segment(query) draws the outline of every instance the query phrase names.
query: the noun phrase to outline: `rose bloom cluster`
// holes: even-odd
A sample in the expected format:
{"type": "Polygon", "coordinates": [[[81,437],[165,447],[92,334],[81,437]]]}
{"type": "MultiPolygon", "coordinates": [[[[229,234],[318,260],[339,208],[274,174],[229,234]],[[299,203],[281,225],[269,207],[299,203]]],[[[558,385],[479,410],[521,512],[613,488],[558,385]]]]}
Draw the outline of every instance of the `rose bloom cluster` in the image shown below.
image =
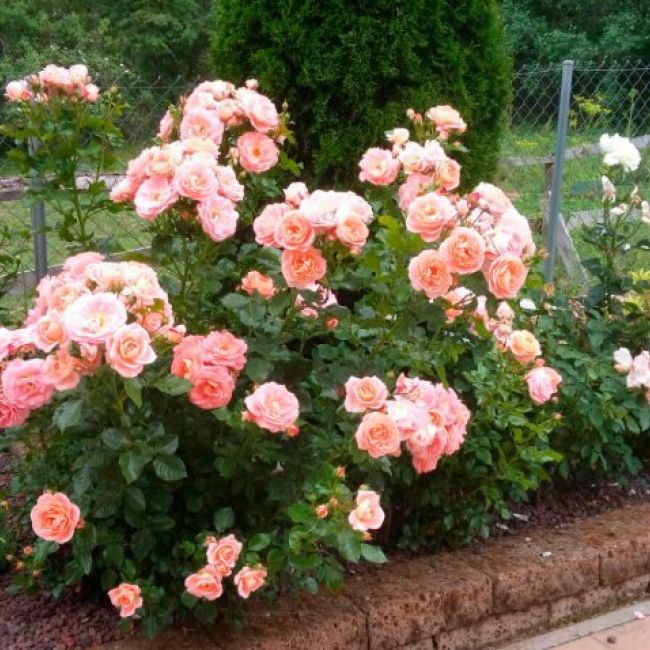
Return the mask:
{"type": "MultiPolygon", "coordinates": [[[[218,540],[210,535],[205,541],[207,562],[205,566],[185,579],[185,586],[188,593],[195,597],[212,601],[218,599],[223,593],[223,579],[231,575],[239,559],[243,546],[232,533],[218,540]]],[[[267,575],[266,569],[260,564],[253,567],[245,565],[234,576],[233,581],[240,597],[246,599],[254,592],[264,586],[267,575]]]]}
{"type": "Polygon", "coordinates": [[[373,458],[388,456],[401,456],[402,441],[411,455],[413,466],[418,474],[434,471],[442,455],[450,455],[458,451],[466,435],[470,412],[457,395],[453,389],[418,378],[408,378],[402,373],[397,380],[393,396],[389,399],[387,386],[377,377],[350,377],[345,386],[346,395],[344,406],[349,413],[365,413],[355,435],[357,447],[365,451],[373,458]]]}
{"type": "Polygon", "coordinates": [[[625,348],[620,348],[614,352],[615,369],[620,373],[626,375],[626,384],[629,389],[639,389],[644,391],[646,400],[650,405],[650,352],[644,350],[637,355],[633,357],[629,349],[625,348]]]}
{"type": "Polygon", "coordinates": [[[261,245],[281,249],[281,271],[288,286],[292,288],[318,290],[318,282],[325,276],[327,269],[326,261],[318,247],[337,240],[353,254],[358,254],[366,243],[369,235],[368,225],[373,218],[372,208],[363,198],[353,192],[344,192],[317,190],[310,194],[304,183],[293,183],[284,190],[285,201],[267,205],[253,223],[256,242],[261,245]]]}
{"type": "Polygon", "coordinates": [[[233,164],[237,163],[247,172],[261,174],[277,165],[279,154],[277,143],[283,142],[285,129],[276,108],[269,98],[256,91],[256,82],[249,82],[246,87],[237,88],[228,81],[204,81],[184,100],[179,108],[168,111],[162,119],[158,136],[162,144],[145,149],[128,164],[126,177],[113,187],[110,197],[117,202],[133,201],[138,215],[149,222],[175,206],[184,219],[196,219],[205,233],[216,242],[224,241],[235,233],[239,216],[235,206],[244,198],[244,187],[239,181],[233,164]]]}
{"type": "Polygon", "coordinates": [[[194,335],[185,337],[174,347],[171,373],[189,381],[192,385],[188,395],[190,401],[197,407],[208,410],[225,407],[231,400],[239,374],[246,364],[247,345],[245,341],[236,337],[227,330],[212,332],[205,336],[194,335]]]}
{"type": "Polygon", "coordinates": [[[5,95],[9,102],[19,102],[28,101],[45,102],[55,97],[65,97],[79,99],[89,102],[95,102],[99,97],[99,88],[92,81],[86,66],[82,64],[78,64],[65,68],[50,64],[36,74],[31,75],[21,80],[10,81],[5,87],[5,95]]]}
{"type": "Polygon", "coordinates": [[[135,262],[107,263],[99,253],[85,252],[67,259],[60,274],[43,278],[37,288],[37,298],[22,327],[14,330],[0,328],[0,427],[21,425],[33,410],[41,407],[50,401],[55,391],[63,391],[75,388],[83,377],[92,374],[104,362],[124,378],[133,378],[140,374],[145,366],[155,361],[154,342],[158,337],[174,341],[183,336],[184,328],[175,328],[171,305],[154,272],[149,266],[135,262]]]}

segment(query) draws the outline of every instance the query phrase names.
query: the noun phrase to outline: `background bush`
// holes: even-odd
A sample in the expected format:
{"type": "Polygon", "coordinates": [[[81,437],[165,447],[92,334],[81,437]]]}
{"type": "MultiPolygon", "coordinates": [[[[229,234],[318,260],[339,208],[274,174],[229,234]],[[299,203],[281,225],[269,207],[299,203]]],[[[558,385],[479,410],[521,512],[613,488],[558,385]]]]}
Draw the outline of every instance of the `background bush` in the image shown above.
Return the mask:
{"type": "Polygon", "coordinates": [[[287,100],[296,125],[299,158],[319,182],[350,181],[357,174],[357,163],[364,149],[380,141],[385,130],[406,122],[404,106],[420,110],[437,103],[449,103],[457,107],[471,127],[463,140],[472,153],[463,161],[466,183],[492,176],[498,156],[498,136],[509,99],[511,68],[505,48],[498,4],[492,0],[465,0],[461,2],[414,0],[408,2],[327,0],[317,3],[300,1],[282,5],[272,0],[221,0],[215,7],[211,61],[215,75],[239,82],[255,76],[277,101],[287,100]]]}

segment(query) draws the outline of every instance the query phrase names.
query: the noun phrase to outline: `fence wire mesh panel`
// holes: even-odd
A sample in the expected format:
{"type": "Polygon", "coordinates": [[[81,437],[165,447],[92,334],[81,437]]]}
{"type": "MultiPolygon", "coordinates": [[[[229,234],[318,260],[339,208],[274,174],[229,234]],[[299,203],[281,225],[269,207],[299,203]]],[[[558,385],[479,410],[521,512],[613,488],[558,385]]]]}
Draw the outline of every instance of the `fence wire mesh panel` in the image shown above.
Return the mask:
{"type": "MultiPolygon", "coordinates": [[[[642,198],[650,197],[650,67],[636,64],[619,65],[575,66],[573,72],[567,143],[565,158],[561,202],[561,211],[578,253],[582,259],[592,254],[590,248],[581,237],[581,227],[591,222],[600,213],[602,196],[602,155],[597,144],[602,133],[619,134],[631,138],[642,154],[641,166],[635,176],[642,198]]],[[[557,121],[561,82],[561,64],[548,67],[531,67],[521,70],[514,75],[511,107],[502,148],[497,181],[509,194],[520,211],[536,222],[538,233],[542,227],[542,218],[548,205],[557,134],[557,121]]],[[[650,266],[647,253],[639,253],[645,258],[634,262],[650,266]]]]}

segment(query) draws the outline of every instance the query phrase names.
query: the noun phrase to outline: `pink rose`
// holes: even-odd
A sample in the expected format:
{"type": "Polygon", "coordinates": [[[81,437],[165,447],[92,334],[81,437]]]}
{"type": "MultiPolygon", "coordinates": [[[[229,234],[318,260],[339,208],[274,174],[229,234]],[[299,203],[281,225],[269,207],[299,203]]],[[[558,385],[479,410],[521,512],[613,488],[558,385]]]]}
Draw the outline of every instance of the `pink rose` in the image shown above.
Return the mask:
{"type": "Polygon", "coordinates": [[[447,260],[437,251],[429,249],[423,251],[418,255],[410,260],[408,272],[409,278],[413,287],[416,291],[423,291],[430,300],[442,296],[448,292],[452,282],[452,278],[447,260]]]}
{"type": "Polygon", "coordinates": [[[55,346],[64,346],[68,340],[67,333],[61,315],[55,311],[50,311],[40,318],[32,327],[32,334],[34,343],[36,347],[45,352],[50,352],[55,346]]]}
{"type": "Polygon", "coordinates": [[[386,402],[386,412],[397,428],[399,432],[401,440],[408,440],[418,431],[426,427],[429,422],[429,416],[427,411],[422,406],[417,404],[409,399],[399,397],[386,402]]]}
{"type": "Polygon", "coordinates": [[[461,286],[452,290],[443,296],[444,300],[450,305],[445,310],[446,322],[450,324],[454,322],[457,317],[461,316],[464,312],[464,308],[468,306],[475,297],[473,293],[468,289],[461,286]]]}
{"type": "Polygon", "coordinates": [[[205,365],[222,366],[230,368],[236,372],[241,371],[246,363],[247,344],[244,340],[236,337],[230,332],[226,330],[214,331],[208,334],[203,341],[204,361],[205,365]]]}
{"type": "Polygon", "coordinates": [[[546,403],[557,392],[562,379],[561,375],[553,369],[545,366],[538,366],[527,372],[526,379],[530,396],[534,403],[540,405],[546,403]]]}
{"type": "Polygon", "coordinates": [[[156,359],[156,355],[151,346],[151,340],[148,331],[136,322],[121,327],[114,332],[108,342],[106,349],[106,357],[110,367],[123,377],[132,378],[140,374],[146,364],[152,363],[156,359]]]}
{"type": "Polygon", "coordinates": [[[206,565],[196,573],[189,575],[185,580],[185,587],[188,593],[198,598],[202,598],[211,601],[218,599],[223,594],[222,576],[216,568],[210,565],[206,565]]]}
{"type": "Polygon", "coordinates": [[[333,191],[316,190],[301,203],[300,210],[316,229],[330,229],[335,228],[339,220],[339,211],[343,204],[348,202],[348,198],[345,193],[333,191]]]}
{"type": "Polygon", "coordinates": [[[306,250],[283,250],[281,258],[281,270],[286,282],[289,287],[304,289],[310,288],[324,276],[327,270],[326,262],[320,251],[314,248],[310,248],[306,250]]]}
{"type": "Polygon", "coordinates": [[[63,313],[63,321],[70,338],[75,342],[98,343],[104,342],[122,326],[126,324],[127,318],[127,312],[123,304],[113,293],[103,292],[92,294],[85,294],[79,297],[67,307],[63,313]]]}
{"type": "Polygon", "coordinates": [[[71,275],[76,278],[81,278],[83,277],[87,267],[91,264],[102,262],[104,260],[104,256],[97,252],[89,251],[80,253],[79,253],[66,259],[63,265],[63,271],[71,275]]]}
{"type": "Polygon", "coordinates": [[[463,227],[455,227],[449,236],[441,245],[439,250],[441,255],[445,257],[449,264],[449,268],[452,273],[467,274],[478,271],[482,268],[485,258],[485,252],[486,246],[483,237],[474,229],[463,227]]]}
{"type": "Polygon", "coordinates": [[[42,539],[62,544],[69,542],[72,538],[80,519],[80,511],[78,506],[71,502],[65,494],[60,492],[55,494],[45,493],[39,497],[30,514],[33,532],[42,539]]]}
{"type": "Polygon", "coordinates": [[[179,197],[177,190],[169,179],[161,176],[156,176],[147,179],[140,185],[134,196],[134,203],[137,215],[146,221],[152,221],[160,214],[175,203],[179,197]]]}
{"type": "Polygon", "coordinates": [[[305,184],[301,182],[295,182],[288,185],[283,191],[286,203],[295,208],[299,207],[304,199],[308,198],[309,192],[305,184]]]}
{"type": "Polygon", "coordinates": [[[238,541],[234,535],[230,534],[214,542],[209,542],[206,554],[208,564],[214,566],[222,576],[229,576],[236,564],[243,547],[242,543],[238,541]]]}
{"type": "Polygon", "coordinates": [[[415,142],[407,142],[399,153],[398,158],[403,167],[404,171],[407,175],[412,173],[427,174],[433,171],[433,170],[438,163],[446,159],[445,151],[436,143],[427,143],[427,145],[423,146],[415,142]]]}
{"type": "Polygon", "coordinates": [[[299,402],[295,395],[284,386],[273,382],[268,382],[259,386],[254,392],[245,399],[245,404],[247,408],[247,418],[258,426],[274,433],[288,432],[295,426],[295,422],[299,415],[299,402]]]}
{"type": "Polygon", "coordinates": [[[267,571],[264,567],[252,568],[248,566],[244,566],[236,575],[234,579],[234,583],[237,587],[238,593],[242,598],[247,599],[251,594],[264,586],[267,576],[267,571]]]}
{"type": "Polygon", "coordinates": [[[448,158],[436,164],[434,171],[434,177],[437,184],[441,187],[448,191],[452,191],[458,187],[460,183],[460,173],[461,167],[459,163],[452,159],[448,158]]]}
{"type": "Polygon", "coordinates": [[[278,246],[290,250],[295,250],[304,251],[310,249],[315,238],[316,233],[311,223],[297,210],[289,210],[282,215],[276,224],[274,238],[278,246]]]}
{"type": "Polygon", "coordinates": [[[499,217],[509,211],[514,209],[512,203],[502,190],[494,185],[486,182],[482,182],[472,191],[471,196],[482,208],[487,210],[495,216],[499,217]]]}
{"type": "Polygon", "coordinates": [[[408,176],[405,182],[401,184],[398,191],[399,203],[400,210],[407,211],[411,204],[418,196],[422,196],[425,192],[426,188],[434,183],[434,179],[432,176],[418,173],[415,173],[408,176]]]}
{"type": "Polygon", "coordinates": [[[359,490],[357,494],[356,501],[357,506],[350,514],[348,520],[353,529],[364,532],[370,529],[377,529],[381,527],[383,523],[385,515],[380,505],[380,497],[376,492],[368,490],[359,490]]]}
{"type": "Polygon", "coordinates": [[[275,106],[269,98],[254,91],[250,91],[243,94],[241,98],[241,105],[247,117],[257,132],[265,133],[277,129],[279,125],[279,117],[275,106]]]}
{"type": "Polygon", "coordinates": [[[514,330],[508,338],[506,345],[513,355],[520,363],[525,364],[531,363],[542,353],[540,344],[533,334],[526,330],[514,330]]]}
{"type": "Polygon", "coordinates": [[[147,176],[163,176],[169,178],[173,178],[177,164],[181,161],[181,153],[178,147],[170,146],[165,146],[161,147],[152,147],[150,150],[151,154],[146,169],[147,176]]]}
{"type": "Polygon", "coordinates": [[[13,403],[7,400],[0,387],[0,428],[4,429],[21,425],[26,421],[30,414],[30,410],[16,407],[13,403]]]}
{"type": "Polygon", "coordinates": [[[61,391],[73,389],[80,383],[80,376],[78,370],[80,365],[77,359],[70,354],[67,350],[61,349],[52,354],[47,356],[44,362],[43,373],[44,380],[53,386],[56,390],[61,391]]]}
{"type": "Polygon", "coordinates": [[[92,103],[96,101],[99,97],[99,88],[95,84],[89,83],[83,87],[81,93],[83,98],[87,101],[92,103]]]}
{"type": "Polygon", "coordinates": [[[239,161],[242,167],[247,171],[254,173],[262,173],[271,169],[277,164],[279,156],[278,150],[272,139],[262,133],[254,132],[247,132],[240,136],[237,141],[237,148],[239,152],[239,161]]]}
{"type": "Polygon", "coordinates": [[[197,210],[202,229],[213,241],[218,242],[224,241],[235,234],[239,215],[235,209],[233,203],[228,199],[216,194],[212,194],[198,204],[197,210]]]}
{"type": "Polygon", "coordinates": [[[510,253],[506,253],[494,259],[485,273],[490,292],[497,298],[501,299],[508,298],[514,298],[525,283],[528,272],[528,270],[519,257],[510,253]]]}
{"type": "Polygon", "coordinates": [[[182,140],[190,138],[202,138],[213,142],[218,145],[221,143],[224,131],[224,125],[214,112],[201,108],[193,108],[185,113],[181,121],[180,128],[180,136],[182,140]]]}
{"type": "Polygon", "coordinates": [[[20,101],[25,101],[31,98],[32,94],[28,87],[27,82],[23,80],[16,81],[12,81],[8,83],[5,89],[5,95],[9,101],[13,102],[20,101]]]}
{"type": "Polygon", "coordinates": [[[40,359],[25,360],[17,358],[9,362],[5,368],[1,379],[2,391],[6,400],[13,404],[16,408],[33,410],[41,407],[51,400],[53,388],[46,380],[43,374],[44,368],[44,361],[40,359]]]}
{"type": "Polygon", "coordinates": [[[235,172],[232,167],[219,165],[215,167],[216,178],[217,176],[219,194],[225,197],[234,203],[240,202],[244,197],[244,187],[237,179],[235,172]]]}
{"type": "Polygon", "coordinates": [[[242,279],[241,286],[242,290],[251,295],[256,292],[263,298],[266,300],[270,299],[276,292],[276,290],[273,279],[260,273],[257,271],[250,271],[242,279]]]}
{"type": "Polygon", "coordinates": [[[206,199],[211,195],[218,191],[218,183],[214,168],[206,164],[206,160],[197,157],[184,162],[177,167],[174,178],[174,186],[177,192],[182,196],[199,201],[206,199]]]}
{"type": "Polygon", "coordinates": [[[171,136],[174,126],[174,119],[169,110],[167,110],[164,115],[160,121],[157,136],[162,142],[168,142],[171,136]]]}
{"type": "Polygon", "coordinates": [[[650,354],[648,351],[644,351],[634,357],[626,381],[627,388],[650,388],[650,354]]]}
{"type": "Polygon", "coordinates": [[[266,206],[257,218],[253,221],[253,229],[255,233],[255,239],[258,244],[266,246],[280,247],[275,238],[276,227],[283,215],[290,209],[285,203],[273,203],[266,206]]]}
{"type": "Polygon", "coordinates": [[[133,615],[135,611],[143,606],[143,600],[141,596],[141,590],[138,585],[127,583],[122,583],[109,591],[108,595],[113,606],[119,609],[121,617],[129,617],[133,615]]]}
{"type": "Polygon", "coordinates": [[[363,182],[368,182],[374,185],[388,185],[394,182],[400,169],[400,164],[399,160],[395,159],[389,150],[378,148],[370,148],[365,153],[359,163],[360,170],[359,179],[363,182]]]}
{"type": "Polygon", "coordinates": [[[632,369],[633,365],[633,358],[629,349],[622,347],[615,351],[613,357],[614,357],[615,365],[614,366],[617,372],[624,374],[628,373],[632,369]]]}
{"type": "Polygon", "coordinates": [[[355,214],[348,214],[340,219],[336,228],[336,235],[340,242],[351,250],[352,254],[358,254],[366,243],[369,235],[369,230],[364,220],[355,214]]]}
{"type": "Polygon", "coordinates": [[[346,410],[351,413],[362,413],[369,410],[378,410],[382,408],[386,401],[388,394],[388,390],[385,384],[376,376],[360,377],[351,376],[345,384],[346,396],[344,405],[346,410]]]}
{"type": "Polygon", "coordinates": [[[437,130],[442,138],[447,138],[449,134],[453,132],[461,134],[466,130],[467,126],[457,110],[447,105],[441,105],[429,108],[425,115],[431,121],[435,124],[437,130]]]}
{"type": "Polygon", "coordinates": [[[295,306],[300,308],[300,314],[305,317],[310,318],[318,318],[321,311],[332,305],[339,304],[335,294],[329,289],[319,285],[315,285],[312,290],[318,294],[318,296],[315,301],[310,301],[308,305],[301,294],[296,295],[295,306]]]}
{"type": "Polygon", "coordinates": [[[359,449],[367,451],[372,458],[377,458],[388,455],[399,456],[401,452],[400,446],[401,440],[401,434],[393,420],[387,415],[377,412],[366,413],[363,418],[356,432],[355,437],[356,442],[359,449]]]}
{"type": "Polygon", "coordinates": [[[173,348],[173,358],[171,366],[171,374],[190,380],[193,374],[203,367],[204,348],[203,343],[205,337],[195,335],[185,337],[173,348]]]}
{"type": "Polygon", "coordinates": [[[235,386],[234,379],[227,369],[222,366],[203,366],[192,372],[190,379],[192,386],[188,394],[189,400],[197,407],[208,410],[223,408],[231,401],[235,386]]]}
{"type": "Polygon", "coordinates": [[[217,102],[214,110],[219,118],[224,124],[228,128],[240,125],[244,122],[244,112],[239,101],[231,98],[227,98],[217,102]]]}
{"type": "Polygon", "coordinates": [[[457,217],[454,207],[447,197],[438,194],[433,191],[423,196],[414,199],[409,206],[406,221],[406,228],[411,232],[420,234],[423,240],[427,242],[437,241],[445,230],[455,225],[457,217]]]}
{"type": "Polygon", "coordinates": [[[69,72],[71,80],[75,85],[82,86],[86,85],[90,80],[87,66],[82,64],[76,64],[69,67],[69,72]]]}
{"type": "Polygon", "coordinates": [[[113,185],[111,189],[110,196],[111,201],[119,203],[133,200],[138,189],[140,182],[133,178],[127,176],[113,185]]]}

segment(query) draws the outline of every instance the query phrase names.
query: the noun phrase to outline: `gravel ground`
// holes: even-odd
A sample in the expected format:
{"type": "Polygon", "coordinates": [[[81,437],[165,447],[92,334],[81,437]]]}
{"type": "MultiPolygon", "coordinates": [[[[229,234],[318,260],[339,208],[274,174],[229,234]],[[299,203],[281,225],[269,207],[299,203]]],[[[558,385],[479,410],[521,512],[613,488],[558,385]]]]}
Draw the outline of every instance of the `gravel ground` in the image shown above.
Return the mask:
{"type": "MultiPolygon", "coordinates": [[[[81,590],[69,592],[58,600],[44,594],[32,596],[23,593],[11,594],[7,590],[12,580],[11,570],[0,575],[0,650],[64,650],[89,648],[124,638],[117,628],[118,618],[116,612],[107,601],[101,603],[93,602],[81,590]]],[[[495,521],[492,534],[497,537],[507,536],[516,531],[545,527],[549,528],[560,527],[576,519],[626,505],[650,501],[650,471],[634,479],[629,485],[623,486],[602,480],[581,484],[569,483],[543,489],[527,503],[513,506],[514,517],[507,521],[495,521]]],[[[10,479],[6,459],[0,453],[0,488],[10,479]]]]}

